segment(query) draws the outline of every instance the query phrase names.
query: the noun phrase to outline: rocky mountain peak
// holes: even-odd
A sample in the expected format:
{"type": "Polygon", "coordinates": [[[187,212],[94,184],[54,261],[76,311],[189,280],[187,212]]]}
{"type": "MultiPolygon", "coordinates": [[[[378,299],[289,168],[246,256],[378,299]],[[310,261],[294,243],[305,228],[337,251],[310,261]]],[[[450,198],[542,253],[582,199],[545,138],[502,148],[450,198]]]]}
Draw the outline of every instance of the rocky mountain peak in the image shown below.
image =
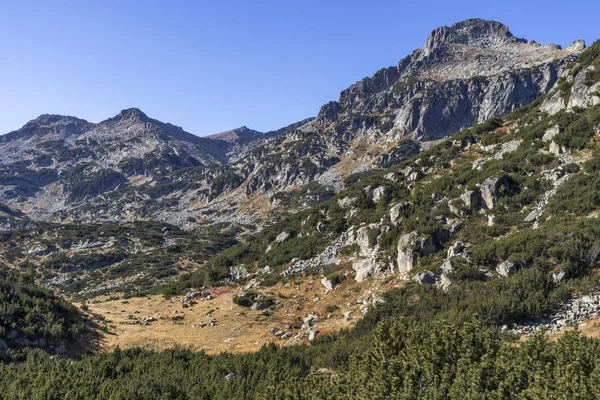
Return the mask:
{"type": "Polygon", "coordinates": [[[238,128],[214,134],[208,136],[209,139],[219,140],[227,142],[235,142],[240,139],[251,138],[265,135],[263,134],[265,133],[254,130],[244,126],[238,128]]]}
{"type": "Polygon", "coordinates": [[[124,109],[118,114],[114,117],[109,119],[107,122],[121,122],[126,121],[134,123],[147,122],[151,120],[147,115],[138,108],[134,108],[124,109]]]}
{"type": "Polygon", "coordinates": [[[508,27],[499,22],[480,19],[469,19],[454,24],[450,27],[445,26],[435,29],[428,38],[424,48],[424,55],[428,56],[436,49],[448,44],[458,44],[481,48],[492,48],[509,43],[526,43],[526,40],[517,38],[513,36],[508,27]]]}
{"type": "Polygon", "coordinates": [[[79,135],[91,129],[94,124],[82,119],[71,116],[67,116],[52,114],[43,114],[38,117],[26,123],[22,128],[4,135],[0,136],[0,143],[5,143],[17,139],[27,140],[33,137],[41,137],[50,134],[56,135],[62,138],[73,135],[79,135]]]}

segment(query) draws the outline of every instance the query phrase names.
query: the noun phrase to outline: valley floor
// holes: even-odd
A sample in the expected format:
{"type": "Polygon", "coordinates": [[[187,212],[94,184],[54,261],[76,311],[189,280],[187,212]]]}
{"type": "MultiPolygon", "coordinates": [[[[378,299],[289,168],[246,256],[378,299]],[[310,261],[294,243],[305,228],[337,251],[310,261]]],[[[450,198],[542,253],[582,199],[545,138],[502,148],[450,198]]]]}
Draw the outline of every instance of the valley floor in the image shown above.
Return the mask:
{"type": "Polygon", "coordinates": [[[100,323],[108,325],[108,333],[104,333],[95,347],[101,351],[110,351],[118,346],[122,349],[134,347],[150,348],[158,350],[179,346],[196,350],[202,350],[210,354],[217,354],[224,351],[238,353],[257,351],[264,345],[275,342],[283,346],[308,342],[309,330],[316,330],[320,336],[330,332],[352,327],[372,303],[381,297],[382,292],[396,286],[396,282],[384,277],[373,278],[359,283],[349,279],[343,282],[329,294],[320,281],[320,276],[314,275],[286,285],[280,283],[270,287],[257,287],[252,289],[273,297],[278,304],[268,310],[254,310],[234,304],[232,298],[246,290],[242,286],[205,289],[203,294],[210,295],[212,299],[197,298],[194,304],[184,308],[181,296],[168,299],[158,295],[139,298],[119,299],[98,298],[89,303],[89,313],[100,323]],[[303,320],[309,315],[317,316],[319,320],[309,328],[302,328],[303,320]]]}

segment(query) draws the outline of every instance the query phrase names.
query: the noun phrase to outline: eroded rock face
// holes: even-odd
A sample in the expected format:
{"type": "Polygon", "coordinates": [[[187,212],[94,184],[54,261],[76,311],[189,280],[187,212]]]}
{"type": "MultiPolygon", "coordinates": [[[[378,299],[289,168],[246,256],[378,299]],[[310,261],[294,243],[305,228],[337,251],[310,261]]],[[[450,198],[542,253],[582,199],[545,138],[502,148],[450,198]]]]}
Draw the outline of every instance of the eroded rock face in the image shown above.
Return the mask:
{"type": "Polygon", "coordinates": [[[538,44],[514,37],[506,26],[497,22],[471,18],[448,27],[441,27],[433,31],[422,49],[417,49],[396,66],[382,69],[371,77],[363,79],[342,92],[337,106],[327,105],[317,119],[332,122],[333,108],[338,120],[344,120],[352,112],[366,114],[391,111],[395,116],[393,130],[397,137],[411,136],[421,140],[438,139],[493,116],[503,115],[518,107],[529,103],[541,94],[547,94],[560,76],[564,69],[585,46],[580,40],[562,51],[559,46],[538,44]]]}

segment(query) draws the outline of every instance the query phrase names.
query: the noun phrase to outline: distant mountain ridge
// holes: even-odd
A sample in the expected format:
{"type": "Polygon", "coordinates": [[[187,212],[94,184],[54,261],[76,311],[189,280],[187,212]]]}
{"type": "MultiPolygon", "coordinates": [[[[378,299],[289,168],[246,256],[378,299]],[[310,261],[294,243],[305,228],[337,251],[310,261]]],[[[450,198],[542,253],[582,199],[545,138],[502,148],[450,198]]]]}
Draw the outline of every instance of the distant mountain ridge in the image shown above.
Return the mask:
{"type": "Polygon", "coordinates": [[[439,140],[467,127],[507,113],[551,92],[567,68],[586,46],[580,40],[563,50],[557,45],[542,45],[516,37],[501,23],[479,19],[469,19],[450,26],[434,29],[422,48],[414,51],[395,66],[382,69],[343,90],[336,101],[325,104],[316,116],[270,132],[260,132],[244,126],[204,137],[194,135],[177,126],[150,118],[137,108],[123,110],[116,116],[95,124],[74,117],[43,115],[14,131],[0,137],[0,202],[34,220],[84,222],[99,219],[115,222],[158,219],[190,230],[207,223],[264,224],[281,212],[288,212],[328,199],[362,174],[398,163],[429,146],[428,142],[439,140]]]}

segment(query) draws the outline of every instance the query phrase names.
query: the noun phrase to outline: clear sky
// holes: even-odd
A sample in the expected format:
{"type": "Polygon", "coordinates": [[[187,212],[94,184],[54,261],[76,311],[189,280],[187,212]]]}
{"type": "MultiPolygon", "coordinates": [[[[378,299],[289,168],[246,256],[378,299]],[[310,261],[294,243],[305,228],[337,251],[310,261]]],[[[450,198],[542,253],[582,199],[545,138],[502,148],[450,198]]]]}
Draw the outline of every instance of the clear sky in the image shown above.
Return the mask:
{"type": "Polygon", "coordinates": [[[580,38],[590,44],[600,37],[600,0],[411,1],[395,0],[280,0],[210,1],[96,0],[52,1],[0,0],[0,133],[8,133],[43,113],[74,115],[96,123],[110,117],[125,108],[139,107],[151,117],[178,125],[192,133],[204,135],[244,125],[263,131],[275,129],[316,114],[323,103],[337,99],[339,92],[351,84],[383,67],[393,65],[415,48],[422,47],[429,33],[436,27],[475,17],[497,20],[507,25],[516,36],[565,46],[580,38]]]}

